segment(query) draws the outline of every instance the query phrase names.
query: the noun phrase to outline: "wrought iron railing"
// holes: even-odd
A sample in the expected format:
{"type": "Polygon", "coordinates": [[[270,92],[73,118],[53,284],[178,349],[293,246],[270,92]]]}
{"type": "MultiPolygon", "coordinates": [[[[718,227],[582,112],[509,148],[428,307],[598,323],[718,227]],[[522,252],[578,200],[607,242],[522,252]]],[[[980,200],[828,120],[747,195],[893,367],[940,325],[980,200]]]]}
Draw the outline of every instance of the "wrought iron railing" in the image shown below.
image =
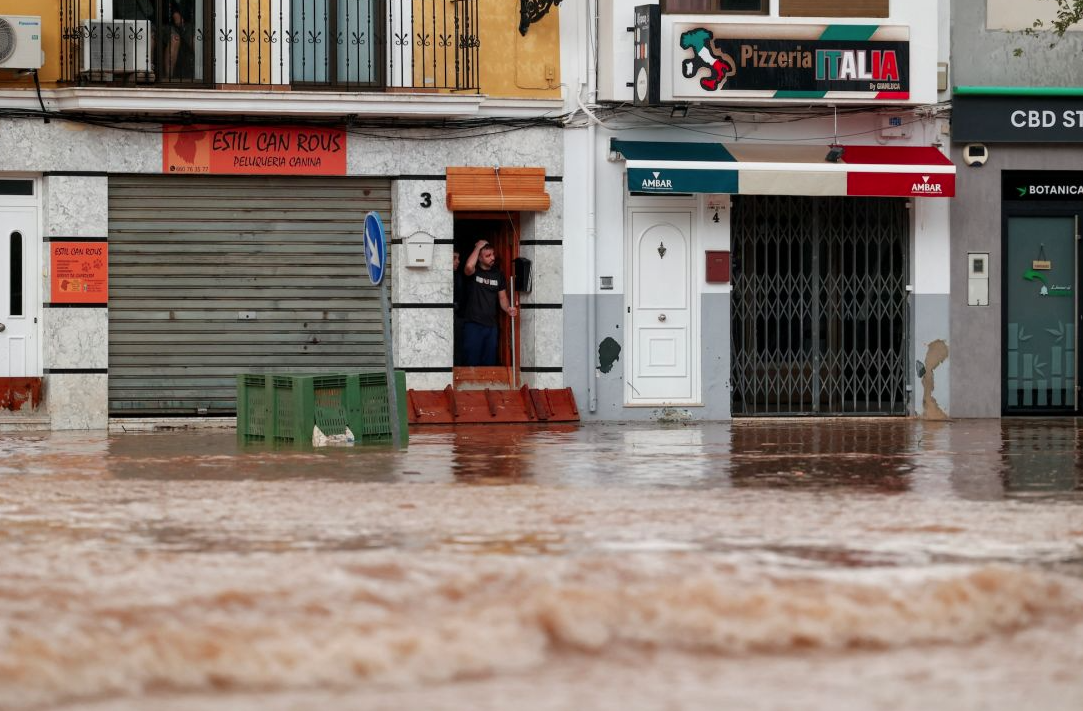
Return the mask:
{"type": "Polygon", "coordinates": [[[344,91],[480,91],[478,55],[480,48],[478,0],[60,0],[60,16],[62,31],[62,80],[73,84],[144,85],[179,87],[283,86],[344,91]]]}

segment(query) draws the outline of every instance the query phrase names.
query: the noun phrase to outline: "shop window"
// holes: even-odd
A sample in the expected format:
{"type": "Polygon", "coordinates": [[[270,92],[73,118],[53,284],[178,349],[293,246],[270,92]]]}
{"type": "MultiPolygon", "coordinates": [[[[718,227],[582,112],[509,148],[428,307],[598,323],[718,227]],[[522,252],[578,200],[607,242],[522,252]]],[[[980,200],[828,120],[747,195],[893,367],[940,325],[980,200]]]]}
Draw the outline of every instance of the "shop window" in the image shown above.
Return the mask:
{"type": "Polygon", "coordinates": [[[11,233],[9,242],[10,288],[9,298],[10,302],[10,316],[23,316],[23,238],[20,232],[16,231],[11,233]]]}
{"type": "Polygon", "coordinates": [[[199,83],[205,79],[205,66],[209,65],[210,43],[204,40],[210,36],[209,27],[215,10],[209,0],[113,0],[111,14],[104,0],[96,0],[98,19],[84,21],[85,34],[80,69],[87,79],[94,81],[127,81],[167,83],[199,83]]]}
{"type": "Polygon", "coordinates": [[[858,17],[879,18],[888,17],[890,0],[780,0],[779,9],[779,15],[783,17],[858,17]]]}
{"type": "MultiPolygon", "coordinates": [[[[297,0],[291,4],[292,30],[287,37],[287,42],[292,44],[292,76],[295,83],[324,85],[328,84],[373,85],[378,84],[381,59],[378,55],[378,44],[374,39],[381,33],[379,7],[371,0],[297,0]]],[[[403,37],[402,27],[392,27],[397,41],[395,46],[410,45],[403,37]]],[[[398,62],[409,61],[411,57],[398,57],[398,62]]]]}
{"type": "Polygon", "coordinates": [[[33,186],[34,184],[32,180],[0,180],[0,195],[7,196],[33,196],[33,186]]]}
{"type": "Polygon", "coordinates": [[[769,10],[769,0],[662,0],[661,6],[663,14],[767,14],[769,10]]]}

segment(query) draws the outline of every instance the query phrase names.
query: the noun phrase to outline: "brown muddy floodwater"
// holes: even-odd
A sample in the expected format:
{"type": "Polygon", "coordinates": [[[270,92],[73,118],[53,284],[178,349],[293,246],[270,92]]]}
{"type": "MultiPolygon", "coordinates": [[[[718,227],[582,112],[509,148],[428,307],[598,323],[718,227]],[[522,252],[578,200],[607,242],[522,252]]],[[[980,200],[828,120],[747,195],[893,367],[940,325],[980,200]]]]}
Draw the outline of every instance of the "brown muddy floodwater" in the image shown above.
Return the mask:
{"type": "Polygon", "coordinates": [[[408,452],[355,447],[296,452],[237,447],[232,431],[112,435],[57,433],[0,436],[0,708],[121,710],[504,709],[916,709],[1083,709],[1083,425],[1071,419],[925,423],[898,420],[745,422],[680,426],[615,424],[551,429],[504,427],[414,431],[408,452]]]}

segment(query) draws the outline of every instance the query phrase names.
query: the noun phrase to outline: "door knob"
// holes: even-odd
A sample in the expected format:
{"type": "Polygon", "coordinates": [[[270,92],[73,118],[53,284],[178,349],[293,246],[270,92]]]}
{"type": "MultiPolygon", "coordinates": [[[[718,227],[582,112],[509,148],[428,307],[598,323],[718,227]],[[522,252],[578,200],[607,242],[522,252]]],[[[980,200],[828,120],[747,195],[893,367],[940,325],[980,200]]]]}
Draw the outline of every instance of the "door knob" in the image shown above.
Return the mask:
{"type": "Polygon", "coordinates": [[[6,331],[6,325],[5,325],[2,323],[0,323],[0,332],[3,332],[5,329],[6,331]]]}
{"type": "Polygon", "coordinates": [[[666,320],[666,315],[664,314],[659,314],[657,318],[659,322],[665,322],[666,320]]]}

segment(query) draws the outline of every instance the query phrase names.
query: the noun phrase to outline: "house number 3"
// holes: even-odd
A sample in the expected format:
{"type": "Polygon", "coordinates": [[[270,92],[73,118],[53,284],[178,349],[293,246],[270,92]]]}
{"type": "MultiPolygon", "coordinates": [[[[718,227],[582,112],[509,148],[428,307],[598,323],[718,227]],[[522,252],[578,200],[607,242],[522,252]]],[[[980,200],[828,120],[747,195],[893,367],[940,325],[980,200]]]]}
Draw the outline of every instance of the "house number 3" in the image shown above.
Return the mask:
{"type": "Polygon", "coordinates": [[[422,192],[421,195],[422,201],[419,205],[424,208],[428,208],[432,206],[431,194],[428,192],[422,192]]]}

